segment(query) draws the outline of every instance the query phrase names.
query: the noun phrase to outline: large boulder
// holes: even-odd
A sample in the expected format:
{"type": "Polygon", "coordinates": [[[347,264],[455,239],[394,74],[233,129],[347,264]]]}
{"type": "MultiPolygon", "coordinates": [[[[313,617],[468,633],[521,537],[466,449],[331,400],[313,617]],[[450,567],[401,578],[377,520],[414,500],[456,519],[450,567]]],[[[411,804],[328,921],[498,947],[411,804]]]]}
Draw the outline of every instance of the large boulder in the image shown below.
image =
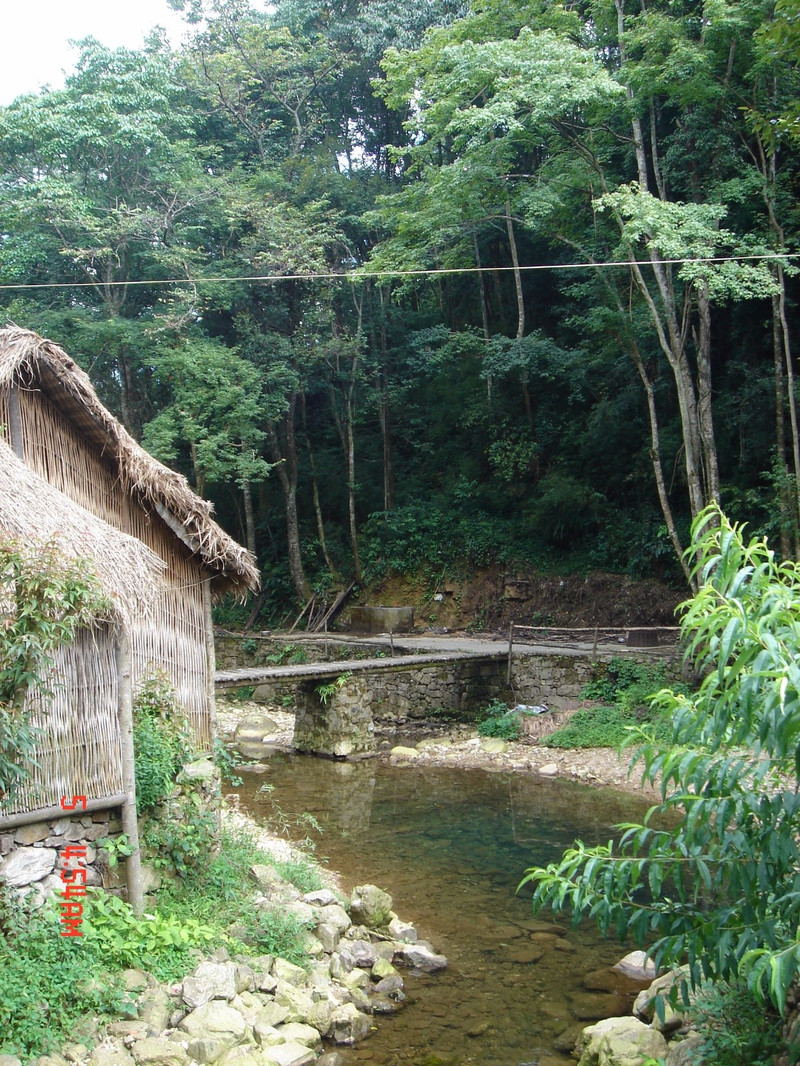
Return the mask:
{"type": "Polygon", "coordinates": [[[132,1044],[132,1054],[137,1066],[186,1066],[189,1062],[187,1053],[179,1044],[164,1038],[147,1038],[132,1044]]]}
{"type": "Polygon", "coordinates": [[[335,1010],[332,1015],[332,1029],[330,1035],[337,1044],[352,1045],[367,1037],[371,1030],[371,1021],[369,1017],[362,1013],[351,1003],[346,1003],[335,1010]]]}
{"type": "Polygon", "coordinates": [[[22,887],[42,879],[51,873],[55,866],[57,855],[57,850],[53,848],[21,847],[12,853],[0,863],[0,879],[13,887],[22,887]]]}
{"type": "Polygon", "coordinates": [[[258,760],[269,757],[275,750],[276,736],[278,729],[277,723],[264,712],[253,711],[239,722],[235,732],[234,741],[239,752],[246,759],[258,760]]]}
{"type": "Polygon", "coordinates": [[[185,1004],[193,1010],[214,999],[232,1000],[236,994],[236,965],[231,962],[224,963],[205,961],[198,966],[192,975],[184,979],[182,990],[182,997],[185,1004]]]}
{"type": "Polygon", "coordinates": [[[668,1047],[663,1036],[636,1018],[623,1017],[606,1019],[584,1029],[577,1050],[582,1053],[577,1066],[642,1066],[643,1061],[649,1058],[657,1059],[666,1056],[668,1047]]]}
{"type": "Polygon", "coordinates": [[[349,909],[352,920],[371,929],[375,929],[387,926],[394,915],[392,911],[392,897],[387,893],[374,885],[368,884],[354,887],[350,900],[349,909]]]}
{"type": "Polygon", "coordinates": [[[399,945],[394,954],[394,963],[429,973],[435,972],[447,967],[447,960],[445,956],[434,953],[431,949],[421,943],[399,945]]]}
{"type": "Polygon", "coordinates": [[[241,1014],[225,1003],[215,1000],[202,1005],[184,1017],[177,1027],[192,1038],[212,1037],[221,1040],[230,1046],[238,1042],[245,1036],[246,1024],[241,1014]]]}

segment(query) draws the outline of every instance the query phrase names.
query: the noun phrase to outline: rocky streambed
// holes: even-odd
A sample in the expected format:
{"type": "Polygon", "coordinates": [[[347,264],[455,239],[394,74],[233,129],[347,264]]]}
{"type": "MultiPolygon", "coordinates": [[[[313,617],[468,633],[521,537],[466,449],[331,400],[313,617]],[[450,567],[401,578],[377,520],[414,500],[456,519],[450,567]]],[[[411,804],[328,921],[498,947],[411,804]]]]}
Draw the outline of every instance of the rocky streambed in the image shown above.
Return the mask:
{"type": "MultiPolygon", "coordinates": [[[[443,970],[448,960],[419,938],[415,927],[394,914],[391,896],[374,885],[357,886],[347,898],[328,888],[302,895],[269,864],[252,867],[257,905],[292,914],[307,930],[300,946],[307,961],[303,967],[273,955],[230,957],[225,948],[199,963],[183,981],[166,987],[142,970],[126,970],[123,977],[132,1017],[114,1022],[98,1035],[92,1051],[82,1044],[67,1045],[60,1053],[41,1057],[36,1066],[190,1066],[195,1063],[225,1066],[339,1066],[342,1060],[334,1048],[356,1044],[370,1037],[378,1017],[404,1009],[406,979],[443,970]]],[[[0,1056],[1,1066],[20,1066],[15,1056],[0,1056]]]]}

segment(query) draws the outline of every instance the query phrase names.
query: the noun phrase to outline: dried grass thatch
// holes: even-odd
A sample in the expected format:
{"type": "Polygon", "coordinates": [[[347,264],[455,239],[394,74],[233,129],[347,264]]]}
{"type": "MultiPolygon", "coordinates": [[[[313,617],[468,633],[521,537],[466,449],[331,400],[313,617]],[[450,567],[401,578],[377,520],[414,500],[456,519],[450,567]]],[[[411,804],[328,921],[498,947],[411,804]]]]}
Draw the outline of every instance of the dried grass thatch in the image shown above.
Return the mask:
{"type": "Polygon", "coordinates": [[[214,593],[233,592],[241,596],[259,586],[259,576],[252,556],[226,533],[212,518],[212,506],[194,493],[183,476],[161,464],[146,452],[100,402],[87,374],[57,345],[33,332],[13,326],[0,331],[0,391],[15,385],[23,392],[34,391],[42,393],[66,419],[79,430],[82,437],[95,445],[125,490],[135,495],[148,511],[155,511],[211,572],[214,593]]]}
{"type": "Polygon", "coordinates": [[[139,540],[116,529],[87,511],[51,485],[18,459],[9,446],[0,437],[0,535],[7,534],[27,543],[57,538],[58,548],[68,557],[85,562],[114,606],[116,614],[126,623],[150,614],[159,591],[163,589],[164,561],[139,540]]]}

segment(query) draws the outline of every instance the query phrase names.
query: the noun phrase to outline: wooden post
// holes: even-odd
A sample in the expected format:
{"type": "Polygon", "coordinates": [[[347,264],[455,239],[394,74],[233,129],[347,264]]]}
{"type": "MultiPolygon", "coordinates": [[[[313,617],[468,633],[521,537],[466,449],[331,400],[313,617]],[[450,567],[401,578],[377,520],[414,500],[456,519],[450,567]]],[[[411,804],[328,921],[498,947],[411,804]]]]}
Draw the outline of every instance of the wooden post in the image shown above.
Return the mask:
{"type": "Polygon", "coordinates": [[[12,383],[8,395],[8,410],[10,442],[12,449],[18,458],[24,461],[25,455],[19,397],[19,387],[12,383]]]}
{"type": "MultiPolygon", "coordinates": [[[[210,739],[209,748],[213,762],[215,754],[214,746],[218,736],[215,697],[215,678],[216,662],[213,629],[211,590],[211,578],[206,578],[203,582],[203,604],[207,667],[206,696],[209,715],[210,739]]],[[[217,831],[218,838],[221,833],[222,826],[221,813],[222,804],[221,775],[217,774],[215,778],[215,792],[214,796],[216,805],[217,831]]]]}
{"type": "Polygon", "coordinates": [[[143,897],[141,865],[136,804],[136,790],[133,733],[133,704],[130,639],[127,630],[122,626],[115,647],[115,652],[119,691],[119,715],[123,785],[125,799],[122,808],[122,826],[129,846],[133,849],[126,862],[128,900],[136,915],[141,915],[143,908],[143,897]]]}
{"type": "Polygon", "coordinates": [[[508,657],[507,680],[508,685],[511,686],[512,674],[512,660],[513,638],[513,631],[514,627],[512,622],[509,626],[509,636],[508,657]]]}
{"type": "Polygon", "coordinates": [[[592,662],[596,661],[597,657],[598,641],[598,627],[595,627],[594,632],[594,638],[592,656],[592,662]]]}
{"type": "Polygon", "coordinates": [[[390,628],[389,632],[390,640],[390,657],[394,659],[394,648],[393,633],[393,629],[390,628]]]}
{"type": "Polygon", "coordinates": [[[329,656],[328,633],[328,628],[327,615],[324,622],[324,648],[325,660],[328,661],[329,656]]]}

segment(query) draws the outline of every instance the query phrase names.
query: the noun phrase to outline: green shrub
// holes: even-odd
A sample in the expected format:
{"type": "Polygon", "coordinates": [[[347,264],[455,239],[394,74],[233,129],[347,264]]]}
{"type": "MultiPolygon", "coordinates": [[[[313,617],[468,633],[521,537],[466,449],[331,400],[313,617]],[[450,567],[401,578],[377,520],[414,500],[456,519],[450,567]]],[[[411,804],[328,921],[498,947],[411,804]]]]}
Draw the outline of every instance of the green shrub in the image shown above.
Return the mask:
{"type": "Polygon", "coordinates": [[[706,985],[686,1011],[701,1035],[701,1041],[696,1050],[697,1060],[707,1066],[773,1066],[779,1053],[785,1049],[782,1033],[783,1021],[779,1014],[762,1002],[758,1002],[751,991],[744,984],[720,982],[714,985],[706,985]]]}
{"type": "Polygon", "coordinates": [[[88,1012],[109,1016],[118,1011],[123,1003],[123,992],[110,974],[107,960],[86,937],[62,938],[56,911],[30,913],[0,890],[0,1048],[0,1053],[32,1056],[46,1053],[72,1036],[79,1019],[88,1012]]]}
{"type": "Polygon", "coordinates": [[[200,796],[196,792],[189,795],[173,796],[162,803],[157,810],[152,811],[141,832],[141,840],[148,852],[148,857],[155,866],[168,868],[183,876],[191,869],[205,865],[216,848],[217,817],[214,811],[204,807],[200,796]]]}
{"type": "Polygon", "coordinates": [[[663,663],[643,663],[627,657],[613,656],[600,676],[585,686],[581,693],[581,698],[598,700],[608,704],[621,702],[622,697],[632,689],[636,690],[639,696],[651,695],[664,686],[666,679],[666,669],[663,663]]]}
{"type": "Polygon", "coordinates": [[[745,542],[742,527],[732,525],[714,504],[696,518],[689,558],[700,590],[685,606],[681,629],[694,667],[702,679],[697,693],[660,692],[656,705],[671,722],[668,742],[660,741],[647,726],[634,736],[644,784],[659,785],[663,798],[641,823],[624,825],[619,842],[592,848],[578,841],[554,864],[527,872],[523,883],[534,883],[533,909],[571,910],[575,921],[589,913],[603,931],[646,947],[658,968],[687,962],[691,986],[698,988],[706,980],[746,985],[750,992],[783,1013],[789,989],[800,977],[800,939],[798,935],[798,894],[800,887],[800,690],[797,651],[800,641],[800,563],[778,561],[763,539],[745,542]]]}
{"type": "Polygon", "coordinates": [[[541,740],[543,746],[558,748],[575,748],[618,747],[629,737],[630,729],[636,725],[636,717],[616,707],[602,706],[578,710],[564,726],[541,740]]]}
{"type": "Polygon", "coordinates": [[[519,738],[521,731],[521,721],[519,713],[499,700],[495,700],[479,713],[479,719],[477,729],[481,736],[498,738],[506,740],[515,740],[519,738]]]}
{"type": "Polygon", "coordinates": [[[171,683],[163,672],[156,671],[143,680],[134,699],[134,743],[137,792],[137,811],[142,813],[153,809],[172,792],[176,776],[191,753],[191,743],[183,712],[177,703],[171,683]]]}

